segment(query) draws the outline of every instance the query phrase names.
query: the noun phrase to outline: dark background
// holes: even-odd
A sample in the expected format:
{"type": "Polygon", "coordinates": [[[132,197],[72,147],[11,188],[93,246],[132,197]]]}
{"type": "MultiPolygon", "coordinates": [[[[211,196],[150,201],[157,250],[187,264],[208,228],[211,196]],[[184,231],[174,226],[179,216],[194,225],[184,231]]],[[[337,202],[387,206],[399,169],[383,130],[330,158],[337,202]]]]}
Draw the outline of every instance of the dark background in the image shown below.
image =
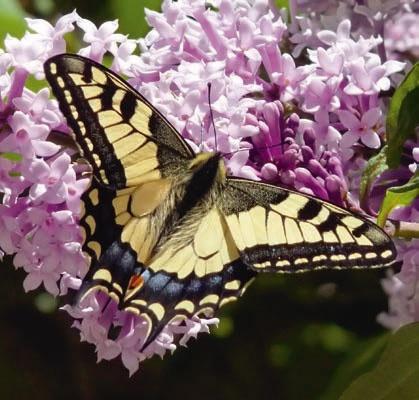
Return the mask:
{"type": "MultiPolygon", "coordinates": [[[[220,314],[221,325],[211,335],[201,334],[197,341],[191,340],[188,348],[179,348],[172,356],[168,355],[162,360],[155,358],[145,362],[131,379],[119,359],[97,364],[93,346],[79,341],[79,331],[71,328],[72,320],[66,313],[57,309],[61,304],[41,291],[25,294],[22,285],[25,274],[21,271],[15,271],[7,259],[0,270],[0,322],[0,399],[113,399],[117,398],[202,400],[227,399],[289,400],[312,399],[332,400],[337,398],[354,378],[372,367],[381,353],[386,333],[375,321],[377,313],[386,309],[387,299],[381,290],[379,281],[384,275],[384,271],[329,271],[293,276],[261,275],[238,303],[226,306],[220,314]]],[[[120,32],[136,38],[145,34],[148,29],[144,20],[143,6],[159,9],[160,1],[116,0],[98,1],[0,0],[0,35],[2,40],[7,32],[18,36],[25,31],[23,16],[45,18],[54,22],[58,16],[77,8],[80,15],[97,23],[120,18],[120,32]]],[[[77,36],[70,36],[69,52],[78,49],[77,36]]]]}

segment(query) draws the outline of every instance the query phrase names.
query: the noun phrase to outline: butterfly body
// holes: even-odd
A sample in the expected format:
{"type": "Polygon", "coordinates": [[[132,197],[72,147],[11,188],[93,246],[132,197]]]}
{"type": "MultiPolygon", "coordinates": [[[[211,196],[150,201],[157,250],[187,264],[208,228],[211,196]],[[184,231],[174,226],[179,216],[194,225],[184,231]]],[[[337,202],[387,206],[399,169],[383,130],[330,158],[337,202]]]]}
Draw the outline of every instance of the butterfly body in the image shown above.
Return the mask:
{"type": "Polygon", "coordinates": [[[121,309],[142,316],[150,323],[144,347],[157,336],[167,323],[201,315],[212,315],[218,308],[242,295],[252,278],[259,272],[297,272],[328,268],[371,268],[391,265],[396,255],[394,245],[386,234],[369,220],[334,205],[291,190],[263,183],[228,176],[222,155],[216,152],[195,154],[187,143],[154,107],[119,76],[99,64],[79,56],[65,54],[53,57],[45,63],[46,77],[74,134],[82,155],[92,165],[92,185],[82,198],[84,212],[81,217],[81,225],[85,233],[84,250],[90,259],[91,267],[79,295],[80,300],[97,290],[107,293],[121,309]]]}

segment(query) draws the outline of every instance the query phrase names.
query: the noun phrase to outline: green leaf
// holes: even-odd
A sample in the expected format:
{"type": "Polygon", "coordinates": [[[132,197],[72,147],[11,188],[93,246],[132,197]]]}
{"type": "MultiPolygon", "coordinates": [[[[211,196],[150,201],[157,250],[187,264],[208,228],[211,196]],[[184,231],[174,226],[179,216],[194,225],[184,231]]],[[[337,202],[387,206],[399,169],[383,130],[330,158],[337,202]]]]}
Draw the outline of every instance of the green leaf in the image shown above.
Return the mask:
{"type": "Polygon", "coordinates": [[[419,172],[417,172],[406,184],[398,187],[394,187],[387,190],[386,194],[380,209],[379,214],[377,218],[377,222],[379,226],[383,227],[387,218],[390,213],[395,207],[402,206],[407,206],[411,204],[419,195],[419,172]]]}
{"type": "Polygon", "coordinates": [[[371,185],[375,180],[381,174],[388,169],[387,160],[387,146],[384,146],[379,153],[375,156],[369,159],[368,163],[364,171],[361,178],[360,193],[360,198],[362,204],[368,196],[370,191],[371,185]]]}
{"type": "Polygon", "coordinates": [[[363,375],[354,382],[348,388],[338,400],[357,400],[361,399],[376,400],[417,400],[419,397],[419,323],[414,323],[403,327],[391,336],[384,352],[375,369],[363,375]]]}
{"type": "Polygon", "coordinates": [[[23,158],[21,154],[12,152],[3,152],[5,153],[0,153],[0,157],[1,157],[10,161],[16,162],[20,162],[23,158]]]}
{"type": "Polygon", "coordinates": [[[350,352],[345,358],[331,378],[329,386],[324,394],[319,398],[322,400],[336,400],[354,379],[371,370],[377,363],[388,340],[389,334],[386,334],[359,342],[354,347],[353,345],[350,352]]]}
{"type": "Polygon", "coordinates": [[[386,122],[387,130],[387,136],[388,146],[387,159],[389,167],[394,168],[399,166],[400,158],[405,141],[409,138],[414,137],[415,129],[419,124],[419,63],[416,63],[400,85],[396,90],[391,100],[386,122]]]}
{"type": "Polygon", "coordinates": [[[142,37],[151,29],[146,22],[145,17],[144,8],[147,8],[155,10],[160,10],[161,6],[161,0],[143,0],[142,2],[138,2],[138,0],[112,0],[110,4],[113,14],[118,16],[119,24],[119,31],[127,33],[132,37],[142,37]]]}

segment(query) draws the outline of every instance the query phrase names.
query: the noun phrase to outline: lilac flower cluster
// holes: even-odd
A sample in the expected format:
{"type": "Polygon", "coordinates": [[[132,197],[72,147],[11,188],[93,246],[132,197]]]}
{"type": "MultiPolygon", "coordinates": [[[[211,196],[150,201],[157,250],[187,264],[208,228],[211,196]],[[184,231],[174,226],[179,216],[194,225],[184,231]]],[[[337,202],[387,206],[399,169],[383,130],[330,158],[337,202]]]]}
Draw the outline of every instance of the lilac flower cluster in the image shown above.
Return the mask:
{"type": "MultiPolygon", "coordinates": [[[[7,37],[0,55],[0,187],[3,197],[0,207],[0,247],[6,254],[14,254],[14,266],[25,268],[24,290],[34,290],[42,284],[52,295],[63,295],[79,288],[88,268],[82,249],[78,220],[81,194],[88,188],[89,180],[82,177],[83,167],[72,162],[72,150],[60,146],[50,139],[53,131],[70,132],[47,88],[35,93],[24,87],[30,74],[38,79],[43,78],[43,63],[47,58],[66,51],[65,34],[77,28],[83,32],[83,46],[78,53],[101,63],[105,53],[112,58],[111,69],[122,75],[161,111],[197,152],[217,150],[223,154],[230,175],[282,184],[353,209],[359,209],[359,178],[366,161],[366,154],[379,149],[384,143],[384,126],[387,104],[382,98],[392,85],[391,77],[402,72],[406,64],[386,57],[386,46],[392,58],[394,54],[415,53],[419,36],[412,22],[408,44],[398,33],[396,16],[404,12],[408,21],[414,18],[411,1],[363,1],[290,1],[292,22],[287,26],[285,12],[277,10],[267,1],[213,0],[210,8],[204,0],[164,0],[161,13],[148,10],[145,16],[152,29],[146,37],[135,41],[117,32],[118,21],[106,22],[97,27],[74,12],[60,18],[54,26],[43,20],[27,19],[29,31],[20,39],[7,37]],[[383,37],[385,26],[392,38],[383,37]]],[[[132,375],[141,361],[155,354],[162,356],[201,332],[206,332],[219,320],[194,318],[168,325],[151,345],[141,352],[148,321],[121,310],[102,292],[92,292],[79,305],[62,307],[74,318],[82,339],[95,345],[99,360],[119,357],[132,375]],[[112,339],[108,333],[115,327],[119,328],[119,335],[112,339]]],[[[409,299],[406,288],[416,271],[418,250],[410,245],[405,253],[405,265],[414,265],[384,284],[397,312],[380,318],[390,327],[408,321],[404,309],[409,299]]],[[[413,150],[409,174],[416,172],[419,155],[417,146],[413,150]]],[[[418,217],[412,211],[407,220],[418,217]]]]}
{"type": "Polygon", "coordinates": [[[8,36],[5,40],[5,51],[1,55],[1,79],[0,117],[2,126],[0,144],[0,183],[3,199],[0,208],[0,223],[2,231],[0,238],[0,247],[8,254],[16,253],[14,262],[15,268],[24,268],[28,275],[24,281],[24,287],[26,291],[35,289],[43,284],[46,290],[55,296],[59,294],[58,280],[63,273],[79,276],[86,274],[87,266],[81,253],[80,236],[76,215],[79,205],[80,196],[90,183],[87,179],[79,179],[69,154],[48,139],[50,132],[57,129],[66,132],[68,129],[55,101],[49,99],[49,89],[42,89],[36,94],[24,87],[29,73],[37,77],[42,76],[43,61],[50,55],[62,52],[66,48],[62,36],[73,29],[74,13],[60,20],[55,28],[43,21],[28,21],[28,25],[37,33],[26,33],[21,40],[8,36]]]}
{"type": "Polygon", "coordinates": [[[385,26],[385,35],[386,39],[385,43],[389,58],[398,59],[408,58],[417,59],[419,58],[419,14],[415,13],[404,13],[397,18],[390,19],[385,26]]]}
{"type": "Polygon", "coordinates": [[[419,7],[417,0],[341,0],[337,1],[329,0],[312,1],[308,0],[290,0],[290,7],[292,22],[290,29],[292,42],[296,44],[293,54],[298,56],[305,47],[315,48],[323,45],[318,35],[320,31],[326,29],[336,32],[340,22],[345,19],[351,21],[353,26],[351,33],[355,38],[370,36],[374,34],[380,35],[381,43],[377,51],[383,62],[387,58],[399,58],[398,52],[402,52],[405,56],[410,53],[414,55],[417,50],[417,14],[419,7]]]}

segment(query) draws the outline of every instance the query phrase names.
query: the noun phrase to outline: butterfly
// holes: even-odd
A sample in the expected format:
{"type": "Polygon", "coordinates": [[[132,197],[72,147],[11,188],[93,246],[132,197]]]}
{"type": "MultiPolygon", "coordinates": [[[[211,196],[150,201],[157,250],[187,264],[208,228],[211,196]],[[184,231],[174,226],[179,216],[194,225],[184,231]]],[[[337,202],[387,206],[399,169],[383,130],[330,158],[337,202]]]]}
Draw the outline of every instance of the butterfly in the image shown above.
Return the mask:
{"type": "Polygon", "coordinates": [[[222,155],[217,152],[194,153],[189,145],[159,111],[121,77],[98,63],[78,55],[62,54],[48,59],[44,65],[46,77],[65,117],[74,134],[82,156],[92,167],[92,184],[82,198],[84,208],[80,222],[85,237],[83,249],[92,264],[78,296],[82,299],[93,291],[104,291],[122,310],[140,315],[149,322],[144,348],[154,340],[167,323],[201,315],[212,316],[217,309],[241,296],[258,272],[297,272],[331,268],[368,268],[389,266],[396,257],[395,247],[385,232],[365,218],[317,198],[274,185],[228,176],[222,155]]]}

